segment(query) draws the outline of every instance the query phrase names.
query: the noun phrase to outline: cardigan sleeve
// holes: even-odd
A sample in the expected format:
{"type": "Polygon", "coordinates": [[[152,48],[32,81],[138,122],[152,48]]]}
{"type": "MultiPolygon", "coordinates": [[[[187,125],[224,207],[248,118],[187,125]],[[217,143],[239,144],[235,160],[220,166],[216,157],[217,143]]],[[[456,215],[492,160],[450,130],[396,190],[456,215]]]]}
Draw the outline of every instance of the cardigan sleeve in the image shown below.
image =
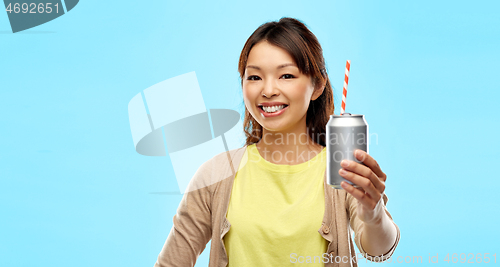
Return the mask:
{"type": "Polygon", "coordinates": [[[211,208],[211,186],[207,185],[206,181],[210,181],[210,176],[212,173],[213,160],[210,160],[201,165],[191,180],[187,192],[183,196],[176,213],[173,217],[173,225],[162,249],[158,257],[154,267],[181,267],[194,266],[197,259],[203,251],[210,240],[212,235],[211,208]]]}
{"type": "Polygon", "coordinates": [[[366,253],[362,247],[361,242],[361,235],[363,231],[363,221],[361,221],[357,215],[357,207],[358,201],[351,195],[347,193],[346,200],[346,205],[348,210],[350,221],[350,226],[354,232],[354,240],[361,254],[367,259],[373,262],[379,262],[384,261],[390,258],[394,252],[399,242],[400,236],[400,231],[398,227],[394,222],[389,212],[385,206],[388,200],[388,198],[384,193],[383,196],[384,210],[396,228],[397,234],[395,242],[389,251],[381,255],[371,255],[366,253]]]}

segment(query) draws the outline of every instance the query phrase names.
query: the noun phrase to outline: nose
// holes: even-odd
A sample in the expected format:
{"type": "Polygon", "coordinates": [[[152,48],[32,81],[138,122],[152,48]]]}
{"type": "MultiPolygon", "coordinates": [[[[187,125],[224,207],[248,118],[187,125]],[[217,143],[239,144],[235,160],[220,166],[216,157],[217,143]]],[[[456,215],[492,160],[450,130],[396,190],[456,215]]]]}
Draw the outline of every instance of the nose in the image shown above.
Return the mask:
{"type": "Polygon", "coordinates": [[[279,96],[280,92],[278,85],[278,83],[273,79],[267,79],[264,83],[264,85],[261,92],[262,96],[267,97],[265,98],[270,98],[275,95],[278,96],[279,96]]]}

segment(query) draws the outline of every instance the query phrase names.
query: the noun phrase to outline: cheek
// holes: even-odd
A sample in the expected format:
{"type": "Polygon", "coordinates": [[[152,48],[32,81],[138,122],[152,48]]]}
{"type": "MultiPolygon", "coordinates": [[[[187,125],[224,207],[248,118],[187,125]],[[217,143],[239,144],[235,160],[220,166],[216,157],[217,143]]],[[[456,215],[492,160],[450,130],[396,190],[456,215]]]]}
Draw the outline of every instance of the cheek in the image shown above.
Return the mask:
{"type": "Polygon", "coordinates": [[[311,100],[312,95],[314,90],[314,88],[311,83],[305,83],[302,88],[302,96],[307,103],[309,103],[311,100]]]}
{"type": "Polygon", "coordinates": [[[247,109],[251,106],[254,101],[254,97],[251,91],[252,90],[248,90],[248,87],[244,86],[243,87],[242,93],[244,102],[247,109]]]}
{"type": "Polygon", "coordinates": [[[309,104],[312,94],[312,87],[308,84],[304,83],[299,85],[289,92],[291,92],[290,98],[293,98],[296,102],[297,100],[297,104],[302,103],[306,108],[309,104]]]}

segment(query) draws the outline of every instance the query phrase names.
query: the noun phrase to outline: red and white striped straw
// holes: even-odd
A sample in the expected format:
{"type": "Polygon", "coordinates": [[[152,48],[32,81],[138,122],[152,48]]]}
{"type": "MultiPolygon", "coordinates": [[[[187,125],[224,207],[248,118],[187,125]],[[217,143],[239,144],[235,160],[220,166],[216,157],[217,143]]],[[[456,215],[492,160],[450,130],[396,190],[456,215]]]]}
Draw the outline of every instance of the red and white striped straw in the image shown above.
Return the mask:
{"type": "Polygon", "coordinates": [[[345,103],[346,99],[348,82],[349,78],[350,64],[350,60],[347,60],[346,64],[345,75],[343,90],[342,102],[341,107],[341,116],[345,111],[345,103]]]}

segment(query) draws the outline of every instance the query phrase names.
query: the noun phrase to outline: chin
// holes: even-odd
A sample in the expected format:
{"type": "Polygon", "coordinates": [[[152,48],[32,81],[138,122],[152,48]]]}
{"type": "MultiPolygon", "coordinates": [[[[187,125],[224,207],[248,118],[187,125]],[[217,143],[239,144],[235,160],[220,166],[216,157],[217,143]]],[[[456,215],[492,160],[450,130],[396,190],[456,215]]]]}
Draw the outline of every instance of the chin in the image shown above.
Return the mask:
{"type": "Polygon", "coordinates": [[[264,128],[268,131],[274,132],[278,132],[285,131],[288,127],[281,125],[273,125],[265,124],[261,124],[263,128],[264,128]]]}

